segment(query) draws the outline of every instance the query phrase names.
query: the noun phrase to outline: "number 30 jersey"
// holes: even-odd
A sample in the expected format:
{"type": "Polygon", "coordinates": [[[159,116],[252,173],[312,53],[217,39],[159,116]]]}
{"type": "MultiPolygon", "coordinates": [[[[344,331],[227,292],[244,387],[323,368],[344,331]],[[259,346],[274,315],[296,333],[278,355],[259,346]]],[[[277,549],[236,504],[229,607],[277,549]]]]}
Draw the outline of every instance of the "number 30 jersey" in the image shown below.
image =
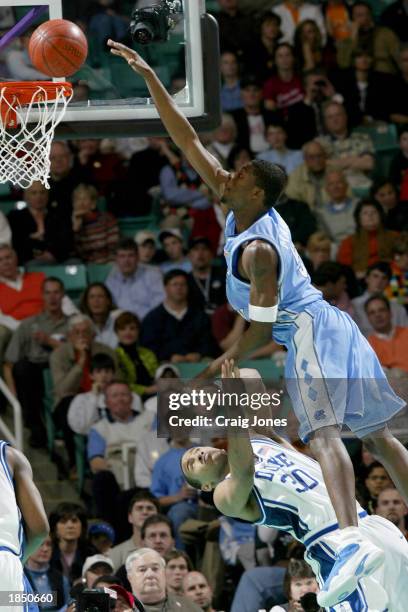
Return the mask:
{"type": "MultiPolygon", "coordinates": [[[[307,547],[325,534],[338,529],[337,519],[325,485],[319,464],[314,460],[298,452],[286,448],[271,440],[260,437],[251,440],[255,463],[254,467],[255,471],[253,491],[261,513],[261,519],[256,523],[288,532],[307,547]]],[[[357,512],[361,518],[366,516],[366,512],[356,502],[357,512]]]]}

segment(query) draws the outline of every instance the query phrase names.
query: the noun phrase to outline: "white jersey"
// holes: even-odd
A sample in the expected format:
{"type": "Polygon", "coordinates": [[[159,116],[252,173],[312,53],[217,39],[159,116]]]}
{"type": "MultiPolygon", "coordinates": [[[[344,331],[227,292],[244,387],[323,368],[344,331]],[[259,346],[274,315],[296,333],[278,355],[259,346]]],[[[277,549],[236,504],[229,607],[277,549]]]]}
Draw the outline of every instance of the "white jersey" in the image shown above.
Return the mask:
{"type": "Polygon", "coordinates": [[[7,550],[21,558],[23,551],[23,529],[21,513],[17,505],[12,475],[7,463],[6,452],[7,443],[0,439],[0,551],[7,550]]]}
{"type": "MultiPolygon", "coordinates": [[[[257,523],[290,532],[298,540],[308,546],[319,537],[321,531],[334,530],[338,529],[337,519],[324,482],[320,466],[316,461],[307,456],[296,451],[288,449],[271,440],[259,437],[251,440],[255,461],[254,492],[263,517],[257,523]]],[[[357,511],[360,517],[367,516],[366,511],[356,502],[357,511]]]]}

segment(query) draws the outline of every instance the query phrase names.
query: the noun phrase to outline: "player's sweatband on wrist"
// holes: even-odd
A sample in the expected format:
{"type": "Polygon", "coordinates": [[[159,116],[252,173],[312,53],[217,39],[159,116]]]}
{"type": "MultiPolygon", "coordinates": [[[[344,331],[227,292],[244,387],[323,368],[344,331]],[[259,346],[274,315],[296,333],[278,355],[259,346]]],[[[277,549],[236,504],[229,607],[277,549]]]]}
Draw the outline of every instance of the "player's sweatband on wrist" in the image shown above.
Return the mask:
{"type": "Polygon", "coordinates": [[[249,304],[249,319],[255,321],[268,323],[266,322],[274,323],[277,319],[278,309],[278,305],[270,307],[262,307],[256,306],[249,304]]]}

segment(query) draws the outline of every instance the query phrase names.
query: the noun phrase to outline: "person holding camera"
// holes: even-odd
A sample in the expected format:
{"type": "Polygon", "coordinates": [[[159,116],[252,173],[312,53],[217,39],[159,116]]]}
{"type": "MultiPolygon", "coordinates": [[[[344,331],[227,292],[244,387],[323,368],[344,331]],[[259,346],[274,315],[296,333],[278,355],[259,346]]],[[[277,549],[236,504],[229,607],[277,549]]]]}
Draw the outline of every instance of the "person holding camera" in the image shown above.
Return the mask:
{"type": "Polygon", "coordinates": [[[319,589],[315,576],[311,568],[305,561],[296,559],[290,559],[284,579],[283,589],[288,599],[288,604],[274,606],[269,612],[318,612],[323,609],[317,603],[316,595],[319,589]]]}

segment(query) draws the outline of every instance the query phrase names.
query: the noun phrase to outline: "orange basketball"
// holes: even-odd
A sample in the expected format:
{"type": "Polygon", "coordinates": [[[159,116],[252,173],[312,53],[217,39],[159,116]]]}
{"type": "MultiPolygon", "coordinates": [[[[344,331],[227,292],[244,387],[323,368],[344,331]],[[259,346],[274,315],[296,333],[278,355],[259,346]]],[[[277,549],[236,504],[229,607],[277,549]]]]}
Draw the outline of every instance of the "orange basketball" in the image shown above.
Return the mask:
{"type": "Polygon", "coordinates": [[[33,65],[41,72],[52,77],[67,77],[75,73],[82,66],[86,59],[88,50],[87,40],[81,29],[75,23],[62,19],[56,19],[43,22],[33,33],[30,39],[28,51],[33,65]]]}

